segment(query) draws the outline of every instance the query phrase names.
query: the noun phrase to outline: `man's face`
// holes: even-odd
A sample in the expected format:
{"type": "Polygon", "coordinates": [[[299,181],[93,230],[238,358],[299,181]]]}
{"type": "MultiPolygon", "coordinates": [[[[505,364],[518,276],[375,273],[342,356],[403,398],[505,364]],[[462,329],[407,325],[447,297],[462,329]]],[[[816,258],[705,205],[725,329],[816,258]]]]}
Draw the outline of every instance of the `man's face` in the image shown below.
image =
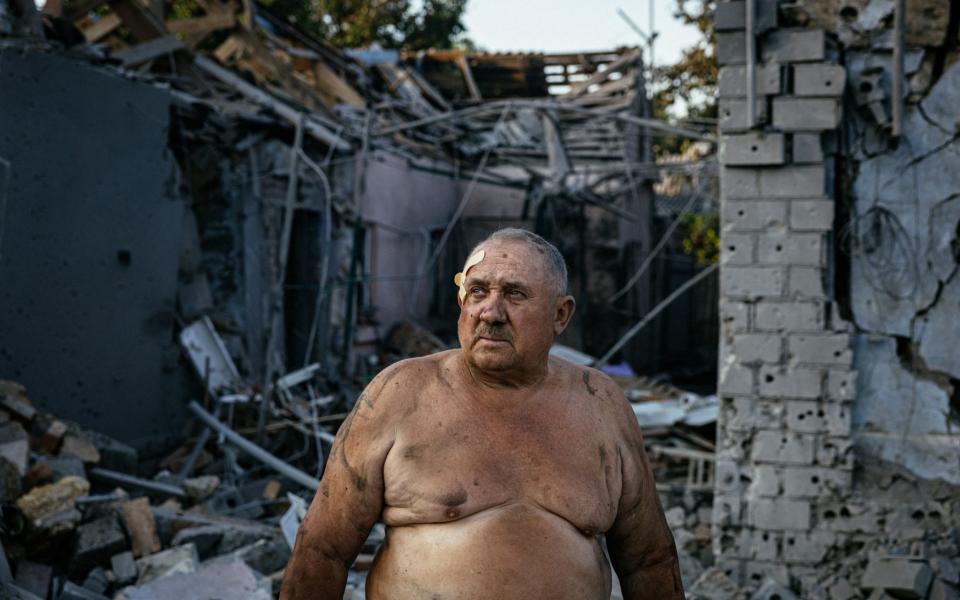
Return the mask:
{"type": "Polygon", "coordinates": [[[518,242],[493,240],[480,246],[485,252],[485,258],[467,272],[464,284],[466,290],[458,323],[458,335],[462,350],[468,362],[481,370],[491,372],[523,371],[540,367],[545,364],[552,341],[565,327],[573,311],[573,299],[568,296],[559,296],[556,284],[551,278],[546,256],[530,245],[518,242]]]}

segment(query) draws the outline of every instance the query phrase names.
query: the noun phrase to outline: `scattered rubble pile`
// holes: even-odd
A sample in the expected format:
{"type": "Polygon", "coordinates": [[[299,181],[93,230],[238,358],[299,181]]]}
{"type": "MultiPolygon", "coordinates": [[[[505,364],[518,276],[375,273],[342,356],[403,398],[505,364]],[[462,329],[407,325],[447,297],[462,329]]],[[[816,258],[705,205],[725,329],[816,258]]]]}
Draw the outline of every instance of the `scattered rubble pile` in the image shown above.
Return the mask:
{"type": "MultiPolygon", "coordinates": [[[[300,490],[287,479],[257,473],[227,447],[217,457],[206,450],[207,443],[179,449],[160,461],[145,460],[130,446],[33,408],[25,389],[14,382],[0,381],[0,589],[2,598],[94,600],[100,598],[137,599],[207,597],[270,599],[276,592],[291,549],[278,524],[292,503],[285,492],[300,490]],[[153,462],[158,470],[150,480],[139,477],[153,462]]],[[[207,442],[208,429],[195,438],[207,442]]]]}

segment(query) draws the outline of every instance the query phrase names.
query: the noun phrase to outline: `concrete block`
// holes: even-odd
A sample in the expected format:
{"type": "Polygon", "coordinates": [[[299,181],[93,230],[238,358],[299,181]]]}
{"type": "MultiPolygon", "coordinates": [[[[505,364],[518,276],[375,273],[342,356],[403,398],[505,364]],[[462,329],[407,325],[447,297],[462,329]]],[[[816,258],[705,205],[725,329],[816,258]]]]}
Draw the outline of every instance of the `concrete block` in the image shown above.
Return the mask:
{"type": "Polygon", "coordinates": [[[824,286],[825,269],[818,267],[794,266],[789,266],[789,279],[787,292],[790,297],[800,299],[815,299],[822,300],[827,298],[824,286]]]}
{"type": "Polygon", "coordinates": [[[773,99],[772,116],[772,123],[774,127],[783,131],[822,131],[835,129],[840,124],[841,108],[839,100],[834,98],[803,98],[788,96],[780,96],[773,99]]]}
{"type": "Polygon", "coordinates": [[[823,375],[820,370],[812,369],[793,368],[785,369],[779,367],[761,366],[759,377],[759,387],[760,395],[769,398],[781,398],[814,399],[821,397],[823,375]]]}
{"type": "Polygon", "coordinates": [[[132,553],[136,557],[145,556],[161,550],[161,545],[149,500],[145,496],[135,500],[124,502],[120,506],[125,526],[130,536],[132,553]]]}
{"type": "Polygon", "coordinates": [[[743,31],[723,31],[716,34],[717,46],[717,61],[718,65],[722,66],[734,64],[744,64],[746,61],[746,37],[743,31]]]}
{"type": "Polygon", "coordinates": [[[759,334],[741,334],[734,337],[732,349],[737,361],[743,364],[764,362],[769,363],[776,363],[780,362],[784,345],[781,335],[759,334]]]}
{"type": "Polygon", "coordinates": [[[826,432],[832,436],[850,436],[851,428],[852,407],[847,403],[829,403],[822,406],[822,410],[825,412],[826,432]]]}
{"type": "Polygon", "coordinates": [[[782,295],[784,290],[785,269],[781,267],[760,267],[730,266],[721,269],[720,277],[722,294],[729,297],[740,297],[751,298],[774,297],[782,295]]]}
{"type": "Polygon", "coordinates": [[[788,336],[788,358],[792,364],[824,364],[848,366],[852,363],[851,337],[846,334],[800,334],[788,336]]]}
{"type": "Polygon", "coordinates": [[[721,264],[738,265],[748,265],[754,262],[755,249],[756,245],[756,235],[745,233],[723,233],[720,245],[720,258],[721,264]]]}
{"type": "Polygon", "coordinates": [[[755,325],[758,330],[769,331],[819,331],[823,329],[823,314],[821,302],[782,302],[764,301],[756,303],[755,314],[755,325]]]}
{"type": "Polygon", "coordinates": [[[791,531],[796,530],[806,530],[810,528],[811,516],[810,503],[806,501],[783,499],[758,499],[748,503],[748,520],[750,525],[759,529],[791,531]]]}
{"type": "Polygon", "coordinates": [[[831,200],[791,200],[790,205],[790,228],[799,231],[813,231],[824,232],[833,230],[834,211],[835,203],[831,200]]]}
{"type": "Polygon", "coordinates": [[[763,234],[759,234],[757,248],[757,263],[762,264],[820,266],[824,266],[826,262],[824,251],[824,235],[817,233],[796,233],[783,231],[763,234]]]}
{"type": "Polygon", "coordinates": [[[734,332],[747,330],[749,326],[749,312],[750,306],[744,302],[720,301],[719,312],[720,320],[724,328],[734,331],[734,332]]]}
{"type": "Polygon", "coordinates": [[[816,467],[790,467],[783,470],[784,493],[787,497],[800,498],[821,498],[828,493],[840,496],[845,495],[850,489],[852,485],[852,472],[847,470],[816,467]]]}
{"type": "Polygon", "coordinates": [[[816,463],[822,466],[844,469],[852,469],[854,460],[853,445],[853,441],[847,436],[833,437],[821,438],[820,442],[816,449],[816,463]]]}
{"type": "Polygon", "coordinates": [[[721,364],[718,375],[718,390],[720,394],[745,395],[752,395],[754,387],[754,374],[751,369],[742,366],[733,362],[721,364]]]}
{"type": "MultiPolygon", "coordinates": [[[[718,128],[723,133],[730,133],[750,130],[752,126],[748,123],[746,111],[746,99],[720,98],[718,102],[718,128]]],[[[768,119],[767,101],[765,96],[758,96],[755,100],[755,107],[756,125],[766,123],[768,119]]]]}
{"type": "Polygon", "coordinates": [[[791,431],[802,433],[816,433],[826,429],[826,425],[824,421],[826,413],[822,410],[816,401],[798,400],[791,400],[786,402],[786,427],[791,431]]]}
{"type": "Polygon", "coordinates": [[[137,576],[137,569],[133,555],[130,551],[125,551],[111,557],[111,569],[115,579],[119,585],[125,585],[134,581],[137,576]]]}
{"type": "Polygon", "coordinates": [[[856,393],[857,371],[844,370],[832,370],[828,372],[827,385],[827,396],[832,400],[837,400],[842,401],[855,399],[856,393]]]}
{"type": "MultiPolygon", "coordinates": [[[[718,94],[720,98],[745,98],[747,94],[746,70],[744,66],[731,65],[720,68],[718,75],[718,94]]],[[[783,93],[783,70],[781,65],[774,63],[772,64],[758,64],[755,73],[755,93],[760,96],[777,95],[783,93]]]]}
{"type": "Polygon", "coordinates": [[[769,228],[781,227],[786,225],[787,203],[780,201],[742,201],[726,199],[721,202],[721,217],[722,229],[721,240],[730,232],[762,231],[769,228]]]}
{"type": "Polygon", "coordinates": [[[110,581],[108,578],[107,571],[102,567],[99,566],[91,570],[83,582],[82,587],[97,594],[105,594],[110,585],[110,581]]]}
{"type": "Polygon", "coordinates": [[[720,163],[730,166],[758,166],[783,165],[786,161],[786,140],[784,134],[774,133],[769,134],[761,133],[747,133],[739,135],[729,135],[721,136],[719,155],[720,163]]]}
{"type": "Polygon", "coordinates": [[[717,460],[714,467],[715,479],[715,493],[720,494],[739,494],[741,490],[740,472],[740,468],[737,462],[730,460],[717,460]]]}
{"type": "MultiPolygon", "coordinates": [[[[714,22],[715,30],[720,31],[745,30],[745,2],[742,0],[733,0],[724,2],[717,2],[714,22]]],[[[742,31],[740,35],[746,35],[742,31]]]]}
{"type": "Polygon", "coordinates": [[[211,562],[222,562],[227,563],[240,560],[256,572],[267,574],[276,572],[284,568],[290,557],[291,551],[285,539],[279,536],[260,540],[254,543],[236,550],[228,555],[215,558],[211,562]]]}
{"type": "Polygon", "coordinates": [[[874,559],[869,562],[861,580],[861,588],[866,591],[882,590],[898,598],[913,599],[926,598],[929,589],[933,579],[933,573],[929,566],[926,562],[891,557],[883,560],[874,559]]]}
{"type": "Polygon", "coordinates": [[[846,78],[846,71],[843,66],[830,64],[799,64],[793,66],[793,93],[798,96],[824,96],[839,97],[843,95],[846,78]]]}
{"type": "Polygon", "coordinates": [[[778,429],[782,426],[783,412],[782,402],[759,401],[753,398],[740,398],[724,397],[721,406],[724,428],[729,432],[751,432],[757,429],[778,429]]]}
{"type": "Polygon", "coordinates": [[[74,553],[70,563],[71,576],[80,577],[84,575],[94,566],[107,564],[112,556],[127,549],[127,542],[122,528],[114,515],[109,515],[81,525],[77,529],[74,553]]]}
{"type": "Polygon", "coordinates": [[[821,564],[832,546],[836,545],[837,537],[833,532],[819,531],[795,533],[786,534],[783,541],[782,552],[782,559],[789,564],[821,564]]]}
{"type": "Polygon", "coordinates": [[[826,45],[825,32],[821,30],[795,29],[781,29],[770,33],[762,38],[760,56],[763,63],[811,62],[824,60],[826,52],[826,45]]]}
{"type": "Polygon", "coordinates": [[[195,546],[188,544],[176,547],[136,560],[138,574],[137,585],[141,585],[160,578],[179,573],[191,573],[196,571],[199,561],[195,546]]]}
{"type": "MultiPolygon", "coordinates": [[[[769,531],[759,530],[753,530],[750,543],[751,551],[750,559],[758,561],[776,561],[779,557],[779,548],[781,540],[781,534],[769,531]]],[[[758,597],[755,594],[754,598],[758,597]]]]}
{"type": "Polygon", "coordinates": [[[750,497],[776,497],[781,495],[783,487],[782,480],[782,468],[774,465],[761,464],[754,467],[753,472],[753,478],[749,490],[750,497]]]}
{"type": "Polygon", "coordinates": [[[756,432],[751,449],[751,459],[757,462],[761,462],[778,464],[813,465],[815,452],[814,436],[794,433],[785,431],[773,431],[764,430],[756,432]]]}
{"type": "Polygon", "coordinates": [[[824,159],[824,153],[821,140],[821,134],[817,133],[796,133],[792,135],[792,159],[794,163],[799,164],[821,163],[824,159]]]}
{"type": "Polygon", "coordinates": [[[761,170],[759,174],[759,193],[761,198],[783,198],[822,197],[826,190],[826,180],[824,167],[820,165],[805,165],[761,170]]]}
{"type": "Polygon", "coordinates": [[[717,494],[714,498],[712,520],[713,525],[720,528],[738,526],[742,523],[742,504],[740,495],[721,495],[717,494]]]}

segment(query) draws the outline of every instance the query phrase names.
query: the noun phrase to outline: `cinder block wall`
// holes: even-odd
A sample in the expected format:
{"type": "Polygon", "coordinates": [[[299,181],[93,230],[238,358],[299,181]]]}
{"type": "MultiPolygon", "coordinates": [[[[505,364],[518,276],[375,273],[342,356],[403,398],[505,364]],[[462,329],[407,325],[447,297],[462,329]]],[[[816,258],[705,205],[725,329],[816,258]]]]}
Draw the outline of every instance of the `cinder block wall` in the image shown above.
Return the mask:
{"type": "Polygon", "coordinates": [[[840,121],[846,70],[832,59],[822,30],[777,28],[776,2],[757,2],[756,124],[747,123],[747,78],[743,2],[719,2],[717,20],[720,68],[719,91],[721,183],[721,352],[719,370],[719,392],[722,404],[719,425],[713,532],[717,565],[742,584],[758,583],[769,576],[802,589],[817,580],[817,566],[844,535],[822,511],[851,493],[853,461],[850,434],[851,405],[855,392],[850,333],[832,309],[830,294],[832,234],[835,204],[829,142],[840,121]]]}

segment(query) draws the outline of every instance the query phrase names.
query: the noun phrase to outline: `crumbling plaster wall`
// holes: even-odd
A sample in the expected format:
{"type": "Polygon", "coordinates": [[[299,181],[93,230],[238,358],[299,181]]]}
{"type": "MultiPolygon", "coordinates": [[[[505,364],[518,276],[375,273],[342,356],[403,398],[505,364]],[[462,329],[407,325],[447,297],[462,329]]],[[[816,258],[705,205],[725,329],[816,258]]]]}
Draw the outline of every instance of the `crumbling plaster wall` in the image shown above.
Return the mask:
{"type": "MultiPolygon", "coordinates": [[[[741,582],[757,584],[768,576],[808,597],[844,597],[840,579],[856,587],[869,550],[926,547],[918,553],[956,555],[950,527],[958,517],[954,491],[935,496],[921,490],[924,480],[960,484],[960,460],[956,397],[958,355],[950,350],[960,327],[960,294],[956,282],[960,161],[957,145],[960,65],[951,65],[957,15],[925,9],[929,3],[910,3],[909,24],[916,10],[938,23],[943,35],[911,26],[905,58],[905,133],[898,142],[889,136],[892,2],[771,2],[757,2],[757,123],[747,123],[743,2],[720,1],[717,10],[721,151],[721,348],[719,390],[721,394],[714,515],[714,546],[718,565],[741,582]],[[910,493],[888,493],[897,480],[909,482],[910,493]],[[829,3],[834,19],[823,17],[829,3]]],[[[958,583],[932,559],[940,586],[958,583]]]]}

